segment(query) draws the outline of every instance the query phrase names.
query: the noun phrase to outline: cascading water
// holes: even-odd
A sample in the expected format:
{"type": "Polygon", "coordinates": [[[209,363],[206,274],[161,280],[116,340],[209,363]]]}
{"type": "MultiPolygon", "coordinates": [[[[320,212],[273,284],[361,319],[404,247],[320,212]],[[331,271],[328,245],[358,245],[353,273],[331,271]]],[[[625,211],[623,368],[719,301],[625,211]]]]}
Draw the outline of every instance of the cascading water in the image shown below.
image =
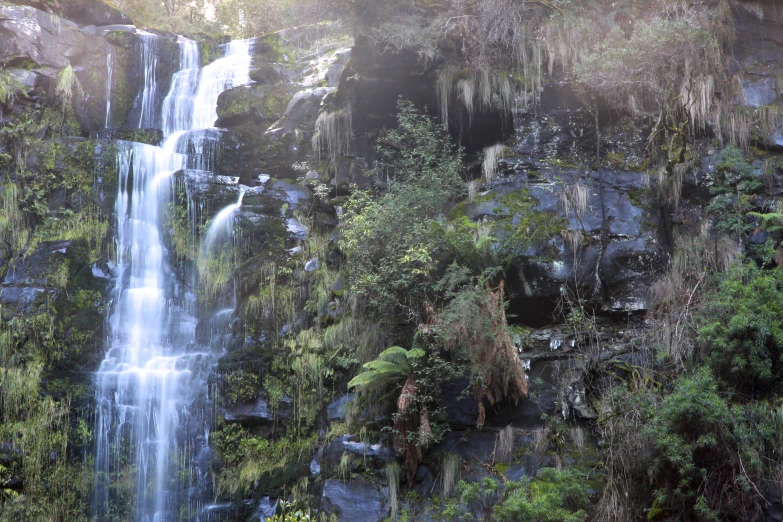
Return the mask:
{"type": "Polygon", "coordinates": [[[110,325],[111,333],[108,350],[96,376],[97,398],[94,511],[96,520],[109,520],[131,493],[135,498],[135,520],[142,522],[163,522],[199,518],[199,472],[191,464],[207,445],[208,415],[193,403],[206,404],[206,376],[212,364],[212,355],[195,342],[194,300],[179,284],[172,271],[162,237],[160,218],[170,198],[173,174],[188,165],[187,150],[182,150],[188,134],[215,124],[217,97],[226,89],[249,82],[250,51],[248,42],[232,42],[227,45],[225,56],[200,70],[197,43],[180,37],[180,68],[163,103],[161,119],[154,116],[155,78],[154,35],[144,36],[142,55],[145,79],[139,128],[161,124],[165,138],[161,147],[129,142],[118,142],[117,249],[116,284],[110,325]],[[129,476],[135,476],[132,491],[120,492],[118,484],[129,483],[129,476]]]}
{"type": "Polygon", "coordinates": [[[104,127],[107,129],[110,128],[111,110],[111,93],[113,70],[113,60],[112,53],[108,52],[107,55],[107,72],[106,95],[106,108],[105,123],[104,127]]]}
{"type": "Polygon", "coordinates": [[[234,226],[234,217],[235,213],[241,206],[246,191],[243,187],[240,192],[237,202],[224,208],[215,215],[208,229],[203,245],[204,250],[207,252],[215,247],[215,245],[229,237],[233,230],[234,226]]]}
{"type": "Polygon", "coordinates": [[[156,52],[158,48],[157,44],[158,38],[156,35],[142,31],[137,31],[141,39],[140,54],[140,59],[144,73],[144,88],[141,94],[141,104],[138,128],[151,128],[155,126],[155,105],[158,87],[157,82],[157,68],[158,56],[156,52]]]}

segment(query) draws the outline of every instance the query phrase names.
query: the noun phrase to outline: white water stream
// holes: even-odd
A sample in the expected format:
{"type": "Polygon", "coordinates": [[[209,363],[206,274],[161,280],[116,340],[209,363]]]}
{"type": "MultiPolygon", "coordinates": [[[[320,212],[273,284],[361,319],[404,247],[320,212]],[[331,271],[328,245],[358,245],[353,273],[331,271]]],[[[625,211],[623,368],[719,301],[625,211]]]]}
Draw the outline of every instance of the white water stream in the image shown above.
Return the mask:
{"type": "Polygon", "coordinates": [[[118,492],[122,481],[134,480],[135,520],[142,522],[169,522],[180,520],[183,504],[193,517],[200,507],[181,495],[197,490],[192,461],[200,449],[188,446],[189,434],[207,432],[208,428],[192,405],[197,398],[206,394],[206,378],[212,359],[208,350],[195,343],[194,301],[175,279],[162,238],[160,217],[171,198],[172,174],[186,167],[188,159],[181,146],[190,132],[210,128],[216,120],[217,98],[222,91],[249,82],[250,50],[248,42],[238,41],[227,44],[224,57],[200,69],[197,43],[180,37],[180,69],[175,75],[158,117],[155,113],[157,81],[154,35],[144,35],[142,54],[145,82],[138,127],[162,127],[165,139],[161,147],[129,142],[118,142],[117,246],[116,279],[108,351],[96,375],[97,401],[94,510],[96,520],[108,520],[123,500],[118,492]],[[133,478],[121,475],[132,469],[133,478]]]}

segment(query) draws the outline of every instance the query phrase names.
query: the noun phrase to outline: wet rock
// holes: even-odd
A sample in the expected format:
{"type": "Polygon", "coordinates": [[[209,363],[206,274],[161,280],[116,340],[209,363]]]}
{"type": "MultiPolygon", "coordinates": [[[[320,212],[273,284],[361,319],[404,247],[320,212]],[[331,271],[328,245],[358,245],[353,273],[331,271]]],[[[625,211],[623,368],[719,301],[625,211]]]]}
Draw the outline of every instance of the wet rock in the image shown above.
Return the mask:
{"type": "Polygon", "coordinates": [[[0,303],[4,312],[15,313],[29,313],[35,305],[45,298],[54,302],[60,294],[57,284],[58,273],[62,274],[62,270],[67,270],[66,262],[71,245],[71,241],[53,241],[40,243],[34,253],[26,257],[15,259],[7,268],[0,293],[0,303]]]}
{"type": "Polygon", "coordinates": [[[66,20],[59,20],[59,27],[55,27],[52,17],[47,13],[28,6],[0,5],[0,63],[11,65],[30,65],[40,68],[50,67],[58,70],[66,67],[71,61],[80,58],[85,50],[85,36],[74,22],[66,20]]]}
{"type": "Polygon", "coordinates": [[[33,254],[23,258],[19,258],[8,270],[2,282],[2,286],[46,286],[53,273],[65,263],[68,250],[71,245],[71,241],[53,241],[41,243],[33,254]]]}
{"type": "Polygon", "coordinates": [[[225,421],[231,423],[237,422],[247,426],[257,426],[268,425],[275,421],[276,416],[281,419],[287,419],[290,415],[292,406],[290,399],[284,398],[280,403],[279,410],[274,412],[266,400],[260,395],[255,402],[235,404],[221,408],[221,413],[224,417],[225,421]]]}
{"type": "Polygon", "coordinates": [[[346,409],[354,399],[354,394],[343,394],[328,405],[327,406],[327,417],[329,421],[344,421],[346,417],[346,409]]]}
{"type": "Polygon", "coordinates": [[[246,425],[250,425],[270,423],[275,419],[268,404],[263,398],[259,397],[255,403],[240,403],[223,409],[223,415],[226,422],[240,422],[246,425]]]}
{"type": "Polygon", "coordinates": [[[515,313],[528,315],[542,311],[540,299],[557,300],[565,286],[578,287],[589,301],[610,312],[630,312],[643,311],[649,307],[648,290],[653,278],[665,268],[666,256],[657,239],[657,207],[647,206],[643,178],[636,172],[605,171],[601,174],[570,169],[548,168],[532,180],[526,173],[509,176],[496,183],[480,200],[464,205],[460,211],[475,221],[487,218],[496,225],[493,234],[500,239],[500,248],[506,248],[513,259],[514,270],[508,279],[507,289],[515,313]],[[578,215],[572,211],[566,212],[562,195],[565,187],[572,187],[577,184],[584,186],[587,198],[585,209],[578,215]],[[602,246],[602,231],[605,212],[608,243],[602,246]],[[502,240],[520,232],[521,225],[525,227],[521,239],[502,240]],[[603,213],[599,187],[602,177],[604,185],[603,213]]]}
{"type": "MultiPolygon", "coordinates": [[[[307,160],[312,149],[311,142],[321,102],[328,90],[324,88],[306,90],[293,93],[288,86],[283,85],[270,87],[268,92],[290,92],[284,100],[282,107],[278,105],[282,98],[273,103],[274,107],[264,113],[264,120],[248,121],[231,127],[231,135],[226,135],[225,140],[231,140],[232,145],[224,146],[224,157],[227,167],[245,180],[253,179],[260,173],[268,172],[279,178],[296,178],[303,175],[292,166],[307,160]]],[[[265,98],[257,101],[258,106],[262,107],[271,101],[265,98]]]]}
{"type": "Polygon", "coordinates": [[[272,501],[269,496],[263,496],[259,502],[257,509],[253,514],[252,517],[257,518],[262,522],[264,522],[269,518],[275,517],[274,516],[278,506],[278,501],[276,500],[272,501]]]}
{"type": "Polygon", "coordinates": [[[349,482],[343,482],[338,480],[330,479],[325,481],[321,501],[324,512],[329,515],[336,514],[340,522],[378,522],[386,516],[388,509],[384,507],[385,496],[377,484],[361,480],[349,482]]]}
{"type": "MultiPolygon", "coordinates": [[[[126,70],[125,79],[113,79],[112,90],[112,110],[115,103],[115,98],[120,98],[125,104],[130,97],[130,109],[126,114],[125,120],[121,122],[122,112],[118,116],[112,113],[109,127],[117,128],[148,128],[155,124],[152,115],[160,114],[162,103],[167,93],[171,80],[179,65],[179,48],[176,35],[168,33],[153,33],[141,31],[135,34],[121,31],[113,31],[107,34],[106,39],[115,46],[114,52],[119,60],[114,65],[113,70],[122,72],[126,70]],[[145,113],[142,109],[142,97],[145,75],[143,65],[145,61],[138,58],[146,54],[155,58],[150,72],[150,76],[155,82],[151,104],[152,110],[145,113]],[[137,85],[136,90],[126,90],[126,84],[137,85]]],[[[105,92],[105,75],[100,82],[105,92]]],[[[105,106],[101,106],[102,113],[105,113],[105,106]]]]}
{"type": "Polygon", "coordinates": [[[349,435],[337,437],[324,447],[320,465],[328,473],[333,473],[345,452],[359,460],[371,463],[372,467],[381,468],[394,457],[394,451],[380,443],[375,443],[363,442],[355,435],[349,435]]]}
{"type": "Polygon", "coordinates": [[[263,133],[273,123],[282,117],[291,98],[296,91],[295,87],[287,84],[280,83],[275,85],[252,85],[236,87],[223,92],[219,97],[217,108],[218,119],[216,126],[231,129],[238,133],[247,132],[263,133]]]}
{"type": "Polygon", "coordinates": [[[284,76],[281,72],[282,68],[272,64],[264,64],[256,68],[255,68],[250,71],[250,78],[255,82],[264,85],[270,85],[275,84],[284,80],[284,76]]]}
{"type": "Polygon", "coordinates": [[[309,260],[305,263],[304,270],[306,272],[312,272],[317,270],[320,269],[320,261],[316,258],[314,258],[309,260]]]}

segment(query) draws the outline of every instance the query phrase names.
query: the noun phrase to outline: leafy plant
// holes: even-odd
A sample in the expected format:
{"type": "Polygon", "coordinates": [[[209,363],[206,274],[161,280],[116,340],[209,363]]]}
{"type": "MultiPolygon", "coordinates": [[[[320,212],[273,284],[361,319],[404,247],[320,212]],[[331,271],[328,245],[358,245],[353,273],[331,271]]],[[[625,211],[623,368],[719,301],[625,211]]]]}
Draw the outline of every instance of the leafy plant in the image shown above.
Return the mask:
{"type": "Polygon", "coordinates": [[[418,112],[409,101],[398,102],[398,127],[389,131],[380,142],[374,173],[377,198],[372,192],[355,190],[346,206],[347,215],[340,245],[347,257],[350,268],[351,286],[375,310],[387,312],[398,306],[413,308],[422,301],[427,286],[432,284],[451,255],[449,246],[436,222],[448,209],[449,204],[464,191],[464,183],[461,178],[462,152],[451,143],[448,134],[432,119],[418,112]]]}
{"type": "Polygon", "coordinates": [[[736,239],[741,238],[753,229],[753,224],[747,219],[747,215],[751,208],[752,195],[763,187],[760,175],[745,158],[741,150],[735,146],[729,146],[723,151],[721,162],[716,166],[715,183],[711,190],[713,197],[706,209],[715,220],[715,229],[736,239]]]}
{"type": "Polygon", "coordinates": [[[527,477],[519,482],[507,482],[500,500],[493,510],[494,520],[503,521],[532,522],[584,522],[588,516],[586,510],[589,498],[589,489],[583,477],[573,471],[550,468],[542,468],[534,478],[527,477]]]}
{"type": "Polygon", "coordinates": [[[394,346],[383,351],[376,360],[364,364],[366,371],[353,378],[349,383],[349,388],[355,388],[361,391],[366,391],[379,388],[383,389],[393,385],[395,390],[402,384],[397,401],[397,412],[394,419],[395,444],[404,456],[408,482],[412,484],[417,467],[422,458],[421,447],[427,444],[432,434],[427,406],[417,412],[413,410],[417,400],[417,383],[415,367],[425,355],[424,349],[416,348],[409,350],[394,346]],[[414,431],[418,423],[418,437],[409,437],[409,433],[414,431]]]}
{"type": "Polygon", "coordinates": [[[778,270],[762,270],[751,264],[744,264],[731,269],[720,282],[718,289],[706,302],[699,317],[699,339],[705,349],[703,354],[716,374],[739,389],[752,393],[765,393],[777,388],[783,375],[783,327],[780,322],[783,315],[783,274],[778,270]]]}

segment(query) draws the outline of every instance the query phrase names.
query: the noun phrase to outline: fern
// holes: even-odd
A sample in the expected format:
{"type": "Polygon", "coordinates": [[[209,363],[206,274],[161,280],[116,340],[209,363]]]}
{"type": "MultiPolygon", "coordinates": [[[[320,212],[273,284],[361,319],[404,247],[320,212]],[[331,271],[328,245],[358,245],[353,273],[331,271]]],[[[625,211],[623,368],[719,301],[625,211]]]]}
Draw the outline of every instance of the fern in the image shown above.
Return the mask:
{"type": "Polygon", "coordinates": [[[409,350],[396,346],[392,346],[381,353],[376,360],[370,361],[363,366],[366,371],[353,378],[348,384],[349,388],[355,388],[361,391],[383,388],[392,383],[399,383],[406,379],[413,372],[413,364],[426,353],[421,349],[417,348],[409,350]]]}
{"type": "Polygon", "coordinates": [[[752,211],[747,214],[759,220],[759,227],[763,230],[769,232],[775,232],[783,230],[783,213],[775,211],[775,212],[766,213],[754,212],[752,211]]]}
{"type": "Polygon", "coordinates": [[[58,78],[55,90],[56,94],[62,98],[64,107],[65,106],[69,105],[74,95],[83,96],[83,90],[79,81],[70,64],[70,62],[65,68],[58,73],[58,78]]]}

